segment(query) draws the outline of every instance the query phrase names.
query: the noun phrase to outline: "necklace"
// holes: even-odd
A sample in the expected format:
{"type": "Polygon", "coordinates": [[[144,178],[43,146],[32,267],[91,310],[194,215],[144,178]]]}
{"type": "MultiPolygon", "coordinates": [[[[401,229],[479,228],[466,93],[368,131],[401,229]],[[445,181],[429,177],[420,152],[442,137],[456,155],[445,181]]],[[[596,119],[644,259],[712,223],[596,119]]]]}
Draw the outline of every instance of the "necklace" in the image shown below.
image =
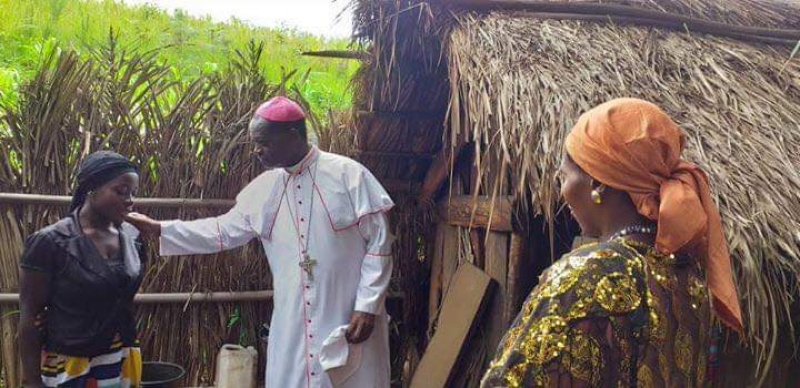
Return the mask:
{"type": "MultiPolygon", "coordinates": [[[[299,266],[307,275],[310,281],[314,281],[313,271],[313,267],[317,264],[316,260],[311,259],[308,250],[310,235],[311,217],[313,213],[314,197],[315,177],[318,164],[315,164],[314,169],[314,173],[312,173],[310,169],[308,170],[312,180],[311,195],[309,206],[309,215],[307,223],[307,230],[305,235],[306,241],[304,244],[303,240],[303,236],[300,231],[299,223],[300,221],[292,210],[292,204],[287,202],[287,205],[298,240],[300,253],[303,260],[299,262],[299,266]]],[[[300,209],[298,208],[298,212],[297,216],[300,216],[300,209]]],[[[288,186],[290,177],[285,183],[288,186]]]]}
{"type": "Polygon", "coordinates": [[[624,228],[621,230],[613,234],[609,239],[610,240],[616,239],[628,236],[635,234],[643,234],[656,235],[656,226],[633,225],[624,228]]]}

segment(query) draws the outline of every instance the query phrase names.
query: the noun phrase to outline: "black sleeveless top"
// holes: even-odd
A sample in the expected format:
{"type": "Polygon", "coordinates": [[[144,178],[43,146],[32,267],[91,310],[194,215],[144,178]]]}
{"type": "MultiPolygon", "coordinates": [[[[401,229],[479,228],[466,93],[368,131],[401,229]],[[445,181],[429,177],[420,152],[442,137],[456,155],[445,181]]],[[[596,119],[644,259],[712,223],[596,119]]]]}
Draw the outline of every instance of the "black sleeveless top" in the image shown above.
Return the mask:
{"type": "Polygon", "coordinates": [[[94,357],[108,352],[116,335],[120,335],[124,346],[132,346],[136,338],[136,327],[133,314],[133,298],[141,284],[144,271],[144,257],[142,245],[135,240],[138,234],[133,226],[125,224],[120,229],[120,249],[115,258],[106,259],[102,257],[90,238],[82,234],[76,211],[69,216],[31,235],[26,242],[20,266],[25,269],[45,272],[52,275],[44,328],[44,349],[69,356],[94,357]]]}

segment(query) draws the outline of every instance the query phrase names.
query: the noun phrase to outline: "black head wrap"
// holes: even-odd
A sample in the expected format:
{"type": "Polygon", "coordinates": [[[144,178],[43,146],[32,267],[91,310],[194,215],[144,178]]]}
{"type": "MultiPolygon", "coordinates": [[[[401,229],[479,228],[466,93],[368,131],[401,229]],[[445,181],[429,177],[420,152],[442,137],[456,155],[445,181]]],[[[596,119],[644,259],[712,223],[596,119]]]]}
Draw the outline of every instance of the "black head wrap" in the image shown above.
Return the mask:
{"type": "Polygon", "coordinates": [[[80,165],[77,172],[76,183],[76,187],[73,194],[70,212],[74,211],[82,206],[86,200],[88,193],[100,187],[119,176],[126,173],[137,172],[136,166],[123,156],[117,153],[109,151],[98,151],[87,156],[80,165]]]}

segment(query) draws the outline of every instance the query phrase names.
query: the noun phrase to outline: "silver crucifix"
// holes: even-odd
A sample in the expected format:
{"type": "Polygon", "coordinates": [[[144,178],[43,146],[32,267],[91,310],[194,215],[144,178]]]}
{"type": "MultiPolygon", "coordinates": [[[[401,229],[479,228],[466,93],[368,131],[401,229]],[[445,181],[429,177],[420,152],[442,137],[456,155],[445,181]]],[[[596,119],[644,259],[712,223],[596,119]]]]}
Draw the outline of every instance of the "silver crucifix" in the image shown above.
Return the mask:
{"type": "Polygon", "coordinates": [[[299,263],[300,267],[306,272],[310,281],[314,281],[313,272],[313,266],[317,265],[317,260],[312,260],[308,254],[304,255],[304,260],[299,263]]]}

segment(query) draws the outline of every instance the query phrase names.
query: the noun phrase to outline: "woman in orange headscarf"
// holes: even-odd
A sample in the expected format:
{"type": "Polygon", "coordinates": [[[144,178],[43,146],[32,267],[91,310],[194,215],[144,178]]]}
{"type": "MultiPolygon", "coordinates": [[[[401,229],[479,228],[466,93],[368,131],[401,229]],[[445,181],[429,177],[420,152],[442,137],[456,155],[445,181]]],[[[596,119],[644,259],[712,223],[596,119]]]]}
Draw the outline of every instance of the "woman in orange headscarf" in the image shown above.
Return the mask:
{"type": "Polygon", "coordinates": [[[571,251],[546,270],[501,344],[482,383],[484,387],[532,387],[703,386],[706,378],[712,311],[722,323],[737,331],[742,331],[741,314],[718,210],[711,199],[707,177],[696,165],[680,159],[686,138],[678,126],[656,105],[637,99],[614,99],[583,114],[567,138],[561,170],[561,194],[585,235],[599,241],[571,251]]]}

